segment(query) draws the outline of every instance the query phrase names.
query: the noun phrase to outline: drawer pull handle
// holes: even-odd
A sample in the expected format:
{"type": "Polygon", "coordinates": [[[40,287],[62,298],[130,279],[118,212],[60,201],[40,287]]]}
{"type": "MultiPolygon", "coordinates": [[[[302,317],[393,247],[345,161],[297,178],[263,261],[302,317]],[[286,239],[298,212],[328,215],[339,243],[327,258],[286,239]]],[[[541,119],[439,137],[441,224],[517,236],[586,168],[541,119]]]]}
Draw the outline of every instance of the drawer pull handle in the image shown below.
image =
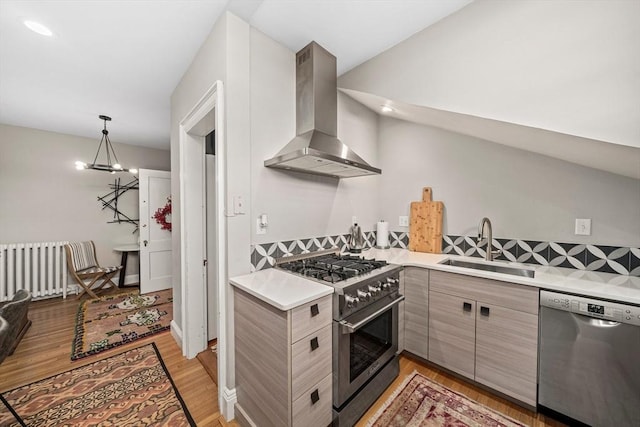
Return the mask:
{"type": "Polygon", "coordinates": [[[481,315],[485,316],[489,316],[490,314],[490,308],[488,307],[481,306],[480,313],[481,311],[481,315]]]}
{"type": "Polygon", "coordinates": [[[311,339],[310,342],[311,351],[312,351],[316,350],[319,346],[318,339],[319,338],[315,337],[311,339]]]}
{"type": "Polygon", "coordinates": [[[466,312],[470,312],[472,308],[472,307],[471,303],[465,302],[463,304],[463,310],[466,312]]]}
{"type": "Polygon", "coordinates": [[[313,391],[310,396],[312,404],[314,404],[319,401],[319,394],[318,389],[317,389],[313,391]]]}
{"type": "Polygon", "coordinates": [[[314,304],[310,306],[311,317],[314,317],[319,314],[319,309],[318,304],[314,304]]]}

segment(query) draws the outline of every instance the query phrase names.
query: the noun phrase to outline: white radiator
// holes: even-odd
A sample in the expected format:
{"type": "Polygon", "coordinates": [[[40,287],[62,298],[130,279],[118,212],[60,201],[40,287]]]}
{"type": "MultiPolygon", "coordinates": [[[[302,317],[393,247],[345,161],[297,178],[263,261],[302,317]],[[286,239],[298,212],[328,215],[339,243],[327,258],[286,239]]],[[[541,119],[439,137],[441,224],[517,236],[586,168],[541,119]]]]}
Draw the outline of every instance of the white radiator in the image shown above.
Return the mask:
{"type": "Polygon", "coordinates": [[[63,245],[69,242],[43,242],[41,243],[30,243],[0,244],[0,302],[10,300],[19,288],[30,290],[34,298],[62,295],[66,299],[68,279],[65,250],[63,245]]]}

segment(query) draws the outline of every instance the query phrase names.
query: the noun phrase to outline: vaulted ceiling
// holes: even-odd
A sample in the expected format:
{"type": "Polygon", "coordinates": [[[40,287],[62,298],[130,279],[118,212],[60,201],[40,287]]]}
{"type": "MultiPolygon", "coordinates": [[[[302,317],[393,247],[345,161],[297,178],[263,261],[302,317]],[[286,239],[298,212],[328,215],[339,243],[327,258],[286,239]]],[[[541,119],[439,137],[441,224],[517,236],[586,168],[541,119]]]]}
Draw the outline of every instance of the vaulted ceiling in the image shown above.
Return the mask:
{"type": "Polygon", "coordinates": [[[381,104],[395,104],[397,118],[438,127],[630,177],[640,180],[640,101],[630,94],[640,90],[640,49],[636,13],[624,13],[623,9],[640,9],[640,3],[612,0],[605,2],[517,2],[457,0],[177,0],[83,1],[61,0],[0,0],[0,123],[97,138],[103,125],[97,116],[104,113],[114,118],[108,125],[114,142],[169,149],[170,96],[219,16],[228,10],[295,52],[314,39],[337,57],[339,85],[347,94],[378,112],[381,104]],[[46,38],[25,28],[24,20],[33,20],[49,26],[54,35],[46,38]]]}
{"type": "Polygon", "coordinates": [[[114,118],[109,127],[114,142],[169,149],[170,95],[221,13],[228,9],[294,52],[314,39],[336,55],[340,73],[352,68],[466,5],[472,0],[378,0],[374,1],[354,0],[142,0],[121,1],[101,0],[84,1],[65,0],[0,0],[0,123],[97,138],[103,125],[97,115],[104,114],[114,118]],[[54,36],[44,37],[29,30],[23,24],[25,20],[34,20],[49,27],[54,36]]]}

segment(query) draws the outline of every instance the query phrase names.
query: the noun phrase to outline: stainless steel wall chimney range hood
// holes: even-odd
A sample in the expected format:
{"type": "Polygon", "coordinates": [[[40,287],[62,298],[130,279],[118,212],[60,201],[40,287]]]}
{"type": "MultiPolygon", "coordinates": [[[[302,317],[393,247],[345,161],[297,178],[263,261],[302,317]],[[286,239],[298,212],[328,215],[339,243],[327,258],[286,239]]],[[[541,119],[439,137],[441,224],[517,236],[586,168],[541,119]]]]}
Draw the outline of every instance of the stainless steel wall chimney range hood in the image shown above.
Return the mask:
{"type": "Polygon", "coordinates": [[[370,165],[337,138],[337,91],[336,58],[315,42],[312,42],[296,54],[296,120],[297,136],[272,158],[265,161],[264,166],[340,178],[381,174],[381,170],[370,165]]]}

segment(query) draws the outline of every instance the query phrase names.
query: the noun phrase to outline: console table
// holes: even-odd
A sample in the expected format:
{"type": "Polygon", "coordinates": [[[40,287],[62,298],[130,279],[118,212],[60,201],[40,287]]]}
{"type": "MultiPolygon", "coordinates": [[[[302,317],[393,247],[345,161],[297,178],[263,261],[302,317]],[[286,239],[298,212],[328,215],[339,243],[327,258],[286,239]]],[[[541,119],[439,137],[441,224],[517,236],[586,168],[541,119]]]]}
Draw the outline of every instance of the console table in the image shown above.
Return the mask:
{"type": "Polygon", "coordinates": [[[139,252],[140,249],[138,244],[128,244],[124,245],[117,246],[113,248],[114,250],[122,253],[121,262],[122,268],[119,274],[119,280],[118,287],[120,288],[129,287],[133,286],[124,286],[125,276],[125,272],[127,265],[128,254],[131,252],[139,252]]]}

